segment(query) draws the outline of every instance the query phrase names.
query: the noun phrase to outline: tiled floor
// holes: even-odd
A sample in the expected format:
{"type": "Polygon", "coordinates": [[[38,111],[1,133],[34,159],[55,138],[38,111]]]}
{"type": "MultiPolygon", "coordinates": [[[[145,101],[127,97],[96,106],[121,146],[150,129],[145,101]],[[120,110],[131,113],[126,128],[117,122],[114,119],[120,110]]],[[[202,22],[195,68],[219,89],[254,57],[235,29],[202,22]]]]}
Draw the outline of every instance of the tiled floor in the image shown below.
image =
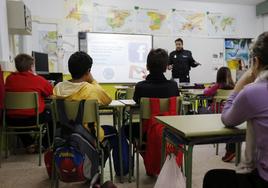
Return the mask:
{"type": "MultiPolygon", "coordinates": [[[[38,155],[13,155],[6,159],[3,160],[2,168],[0,168],[0,188],[15,188],[19,187],[26,188],[36,188],[49,187],[50,183],[47,175],[46,170],[43,163],[42,167],[38,167],[37,163],[38,155]]],[[[196,146],[194,150],[193,159],[193,188],[202,188],[202,180],[204,175],[207,170],[214,168],[234,168],[234,162],[230,163],[223,163],[220,156],[222,156],[224,152],[224,145],[220,145],[220,149],[219,156],[215,156],[215,148],[211,145],[205,145],[201,146],[196,146]]],[[[141,160],[140,171],[141,175],[140,184],[142,188],[152,188],[157,178],[152,178],[145,175],[144,167],[141,160]]],[[[133,188],[136,186],[134,182],[129,184],[127,181],[123,184],[119,183],[117,178],[114,178],[118,188],[133,188]]],[[[89,187],[85,185],[75,184],[70,184],[60,183],[60,187],[89,187]]],[[[105,170],[105,179],[108,180],[109,178],[108,167],[105,170]]]]}
{"type": "MultiPolygon", "coordinates": [[[[39,168],[37,164],[38,156],[36,155],[12,155],[7,159],[2,159],[2,168],[0,168],[0,188],[41,188],[50,186],[50,182],[48,178],[44,164],[39,168]]],[[[197,146],[194,148],[193,159],[193,188],[202,188],[202,183],[203,177],[206,171],[213,168],[235,168],[234,162],[229,163],[225,163],[221,161],[221,156],[225,153],[224,144],[221,144],[219,151],[219,156],[215,156],[215,148],[211,145],[207,145],[197,146]]],[[[141,176],[140,181],[141,188],[153,188],[156,180],[157,179],[146,176],[144,167],[142,159],[140,159],[140,172],[141,176]]],[[[136,187],[135,182],[131,183],[125,182],[124,184],[118,183],[118,179],[115,177],[115,181],[118,188],[132,188],[136,187]]],[[[75,184],[70,184],[60,183],[60,187],[88,187],[87,185],[75,184]]],[[[108,166],[108,162],[105,171],[105,179],[108,180],[109,179],[108,166]]],[[[110,118],[102,118],[102,123],[106,124],[110,122],[110,118]]]]}

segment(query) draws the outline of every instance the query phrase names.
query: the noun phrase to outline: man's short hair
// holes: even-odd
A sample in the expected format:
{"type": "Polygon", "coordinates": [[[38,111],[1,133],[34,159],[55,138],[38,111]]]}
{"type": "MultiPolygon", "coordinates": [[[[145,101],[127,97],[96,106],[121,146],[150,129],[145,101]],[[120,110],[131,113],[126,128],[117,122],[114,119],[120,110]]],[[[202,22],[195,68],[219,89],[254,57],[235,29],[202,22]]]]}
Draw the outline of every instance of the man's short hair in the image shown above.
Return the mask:
{"type": "Polygon", "coordinates": [[[152,49],[149,53],[147,57],[147,69],[152,73],[161,73],[165,72],[168,64],[168,54],[166,50],[159,48],[157,49],[152,49]]]}
{"type": "Polygon", "coordinates": [[[90,72],[92,65],[92,59],[87,53],[80,51],[78,51],[71,55],[68,61],[68,66],[69,72],[70,72],[73,79],[80,79],[85,73],[90,72]]]}
{"type": "Polygon", "coordinates": [[[177,42],[181,42],[183,45],[183,40],[181,38],[177,38],[175,41],[175,44],[177,42]]]}
{"type": "Polygon", "coordinates": [[[15,66],[17,70],[17,71],[22,72],[26,72],[30,70],[31,70],[32,66],[34,63],[34,58],[31,56],[27,54],[22,53],[22,54],[17,55],[14,60],[15,60],[15,66]]]}

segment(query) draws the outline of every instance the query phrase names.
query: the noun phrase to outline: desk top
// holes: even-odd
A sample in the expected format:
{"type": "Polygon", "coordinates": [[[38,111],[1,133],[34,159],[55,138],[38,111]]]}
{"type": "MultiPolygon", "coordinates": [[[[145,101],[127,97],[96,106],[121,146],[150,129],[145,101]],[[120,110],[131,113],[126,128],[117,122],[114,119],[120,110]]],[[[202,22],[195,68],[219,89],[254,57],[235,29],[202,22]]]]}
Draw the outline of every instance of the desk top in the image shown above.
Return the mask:
{"type": "Polygon", "coordinates": [[[123,107],[126,105],[123,103],[119,101],[121,100],[112,100],[112,102],[107,106],[110,107],[123,107]]]}
{"type": "Polygon", "coordinates": [[[128,89],[129,87],[130,86],[126,86],[118,85],[113,87],[116,89],[128,89]]]}
{"type": "Polygon", "coordinates": [[[244,123],[234,128],[226,128],[222,122],[221,119],[221,114],[205,114],[203,115],[194,115],[166,116],[156,116],[157,121],[158,121],[163,124],[167,127],[181,136],[185,138],[196,137],[222,136],[229,135],[234,135],[245,134],[246,132],[246,123],[244,123]]]}
{"type": "Polygon", "coordinates": [[[197,95],[204,95],[204,89],[190,89],[188,90],[183,92],[184,94],[197,95]]]}
{"type": "Polygon", "coordinates": [[[120,107],[124,107],[126,105],[124,104],[118,100],[112,100],[112,102],[108,105],[100,105],[100,109],[108,109],[120,107]]]}
{"type": "Polygon", "coordinates": [[[137,106],[136,102],[132,99],[128,99],[130,100],[121,100],[119,101],[128,106],[137,106]]]}

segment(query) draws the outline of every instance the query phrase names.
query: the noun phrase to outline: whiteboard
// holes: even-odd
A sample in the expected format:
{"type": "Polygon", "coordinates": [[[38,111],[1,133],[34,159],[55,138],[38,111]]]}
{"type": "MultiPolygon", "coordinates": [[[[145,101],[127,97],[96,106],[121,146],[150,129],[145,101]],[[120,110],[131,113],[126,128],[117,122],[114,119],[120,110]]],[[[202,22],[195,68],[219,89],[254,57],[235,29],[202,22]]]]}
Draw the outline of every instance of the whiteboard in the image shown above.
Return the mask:
{"type": "MultiPolygon", "coordinates": [[[[190,75],[190,83],[208,83],[216,81],[216,76],[217,70],[222,66],[226,66],[224,59],[224,38],[209,38],[187,37],[182,37],[184,44],[184,49],[190,50],[195,61],[201,63],[202,65],[195,68],[191,68],[190,75]]],[[[154,48],[163,48],[170,52],[175,50],[175,40],[180,37],[174,37],[160,36],[158,37],[154,37],[154,48]]],[[[171,71],[167,71],[165,74],[166,78],[169,79],[171,78],[171,71]]]]}
{"type": "Polygon", "coordinates": [[[140,81],[144,79],[147,73],[146,66],[147,55],[152,48],[153,43],[153,39],[151,35],[145,35],[123,34],[99,33],[87,33],[86,39],[87,41],[87,50],[88,54],[92,57],[93,61],[91,72],[93,76],[98,82],[105,83],[135,83],[140,81]]]}

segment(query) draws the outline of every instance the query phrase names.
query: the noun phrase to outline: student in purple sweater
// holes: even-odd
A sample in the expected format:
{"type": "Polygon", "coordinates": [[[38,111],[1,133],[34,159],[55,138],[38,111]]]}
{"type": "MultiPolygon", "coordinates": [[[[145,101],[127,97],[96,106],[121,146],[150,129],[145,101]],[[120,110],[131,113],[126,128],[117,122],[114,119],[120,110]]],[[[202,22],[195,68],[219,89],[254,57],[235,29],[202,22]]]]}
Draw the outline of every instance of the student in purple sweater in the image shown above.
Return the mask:
{"type": "Polygon", "coordinates": [[[204,177],[203,188],[268,188],[268,32],[263,32],[258,38],[252,49],[251,69],[246,72],[237,83],[232,94],[229,97],[224,107],[222,114],[222,120],[226,127],[233,127],[238,125],[245,121],[251,122],[254,138],[253,143],[255,143],[255,148],[253,152],[256,168],[251,172],[243,174],[237,173],[233,170],[221,169],[210,170],[204,177]]]}

